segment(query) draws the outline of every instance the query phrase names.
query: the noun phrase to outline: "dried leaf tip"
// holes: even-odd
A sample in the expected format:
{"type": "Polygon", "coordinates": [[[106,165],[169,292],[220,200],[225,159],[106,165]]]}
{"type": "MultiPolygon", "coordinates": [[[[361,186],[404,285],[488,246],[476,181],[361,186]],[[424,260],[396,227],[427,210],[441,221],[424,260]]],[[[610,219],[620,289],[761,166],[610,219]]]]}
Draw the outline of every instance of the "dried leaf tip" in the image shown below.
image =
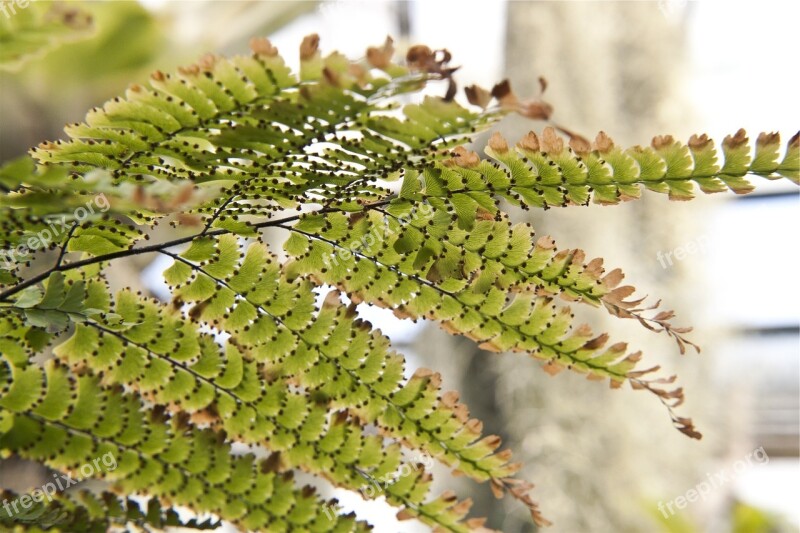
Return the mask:
{"type": "Polygon", "coordinates": [[[413,70],[422,70],[420,71],[428,70],[428,65],[434,61],[433,52],[427,45],[415,45],[410,47],[406,55],[406,61],[409,67],[413,70]]]}
{"type": "Polygon", "coordinates": [[[452,157],[444,161],[444,164],[450,166],[455,165],[467,168],[476,167],[480,162],[480,158],[477,153],[466,149],[462,145],[454,148],[451,152],[452,157]]]}
{"type": "Polygon", "coordinates": [[[456,71],[459,67],[447,67],[452,57],[451,53],[445,49],[431,50],[427,45],[414,45],[408,51],[406,55],[406,59],[408,66],[411,70],[421,71],[431,73],[438,74],[445,78],[450,78],[452,73],[456,71]]]}
{"type": "Polygon", "coordinates": [[[465,87],[465,92],[468,102],[473,105],[476,105],[484,109],[489,106],[492,96],[490,92],[483,88],[477,85],[472,85],[465,87]]]}
{"type": "Polygon", "coordinates": [[[278,49],[265,37],[252,37],[249,42],[249,46],[252,52],[257,55],[269,57],[274,57],[278,55],[278,49]]]}
{"type": "Polygon", "coordinates": [[[581,156],[588,154],[591,150],[591,143],[583,137],[577,136],[572,136],[569,142],[569,147],[577,154],[581,156]]]}
{"type": "Polygon", "coordinates": [[[661,135],[653,137],[651,144],[652,147],[657,150],[668,147],[675,144],[675,139],[670,135],[661,135]]]}
{"type": "Polygon", "coordinates": [[[306,61],[315,57],[318,53],[320,38],[318,34],[315,33],[305,36],[300,46],[300,57],[301,61],[306,61]]]}
{"type": "Polygon", "coordinates": [[[541,150],[549,154],[560,154],[564,149],[564,141],[556,132],[555,128],[547,126],[543,131],[541,141],[541,150]]]}
{"type": "Polygon", "coordinates": [[[739,129],[733,136],[729,135],[725,137],[722,143],[724,147],[730,149],[734,149],[742,145],[746,144],[749,140],[744,129],[739,129]]]}
{"type": "Polygon", "coordinates": [[[494,132],[488,142],[488,146],[494,151],[500,154],[504,154],[508,152],[509,148],[507,142],[499,132],[494,132]]]}
{"type": "Polygon", "coordinates": [[[705,148],[712,142],[710,138],[705,134],[699,135],[693,134],[690,138],[688,142],[688,146],[693,150],[701,150],[705,148]]]}
{"type": "Polygon", "coordinates": [[[517,144],[520,148],[531,151],[536,152],[540,151],[540,145],[538,137],[533,131],[529,131],[517,144]]]}
{"type": "Polygon", "coordinates": [[[368,47],[366,57],[368,63],[374,68],[383,69],[390,65],[395,50],[393,44],[393,39],[388,35],[384,43],[381,47],[368,47]]]}
{"type": "Polygon", "coordinates": [[[211,53],[206,53],[200,58],[198,62],[198,66],[201,71],[209,72],[213,70],[218,60],[217,56],[211,53]]]}
{"type": "Polygon", "coordinates": [[[604,131],[600,131],[597,135],[593,144],[593,148],[601,153],[606,153],[613,149],[614,145],[613,141],[604,131]]]}
{"type": "Polygon", "coordinates": [[[506,79],[494,86],[491,91],[491,96],[497,99],[501,106],[505,108],[516,108],[520,102],[511,88],[509,80],[506,79]]]}
{"type": "Polygon", "coordinates": [[[780,144],[780,135],[778,132],[766,133],[768,132],[763,132],[759,134],[756,142],[756,146],[761,147],[771,145],[773,144],[778,145],[780,144]]]}
{"type": "Polygon", "coordinates": [[[548,103],[538,100],[534,100],[521,103],[518,108],[518,113],[528,118],[535,120],[549,120],[553,112],[553,107],[548,103]]]}
{"type": "Polygon", "coordinates": [[[538,79],[538,80],[540,87],[540,95],[544,93],[547,89],[548,85],[547,79],[541,76],[538,79]]]}

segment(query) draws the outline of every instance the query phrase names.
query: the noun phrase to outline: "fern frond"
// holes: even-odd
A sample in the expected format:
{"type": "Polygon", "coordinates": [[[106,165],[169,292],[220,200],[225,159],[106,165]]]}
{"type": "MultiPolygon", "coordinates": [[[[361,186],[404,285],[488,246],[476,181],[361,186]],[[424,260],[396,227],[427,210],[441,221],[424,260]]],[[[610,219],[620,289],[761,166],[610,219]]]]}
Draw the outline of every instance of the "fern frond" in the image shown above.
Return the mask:
{"type": "MultiPolygon", "coordinates": [[[[530,224],[512,224],[505,214],[499,213],[493,217],[477,206],[469,214],[471,223],[463,230],[464,212],[432,199],[433,206],[426,204],[413,205],[400,199],[384,207],[377,207],[364,217],[357,217],[349,226],[346,217],[330,214],[316,219],[310,214],[293,227],[297,231],[307,231],[330,240],[337,245],[330,255],[330,262],[338,267],[341,256],[349,256],[354,248],[363,257],[381,258],[384,254],[381,247],[390,247],[415,261],[412,266],[428,280],[435,283],[445,280],[461,280],[462,286],[471,283],[483,290],[491,286],[514,293],[525,292],[543,296],[558,296],[567,301],[578,301],[597,307],[602,306],[615,316],[636,319],[653,331],[665,331],[676,339],[683,353],[687,344],[699,349],[682,335],[691,329],[675,327],[668,321],[674,316],[671,311],[661,312],[653,317],[647,316],[646,312],[658,308],[659,303],[639,309],[645,298],[630,298],[635,290],[631,285],[619,286],[625,275],[618,269],[605,272],[602,257],[586,262],[586,254],[580,249],[558,250],[552,238],[547,236],[537,238],[530,224]],[[320,219],[329,230],[319,230],[320,219]],[[415,264],[422,256],[422,265],[415,264]]],[[[379,298],[383,288],[377,280],[368,289],[372,298],[379,298]]]]}
{"type": "MultiPolygon", "coordinates": [[[[103,377],[103,383],[127,386],[155,403],[190,415],[194,423],[208,425],[241,442],[262,445],[275,453],[281,468],[299,468],[321,475],[340,486],[356,490],[365,488],[366,477],[384,479],[401,465],[400,447],[385,445],[379,436],[363,434],[360,426],[338,409],[350,407],[359,418],[394,420],[399,416],[403,427],[384,433],[408,439],[426,431],[433,436],[433,428],[422,429],[416,419],[431,416],[438,387],[431,389],[426,379],[413,377],[400,396],[403,358],[387,352],[388,341],[373,345],[369,328],[353,322],[352,314],[339,306],[331,312],[328,305],[312,327],[303,328],[318,344],[306,343],[306,349],[290,343],[279,352],[267,336],[234,336],[223,350],[210,334],[197,334],[196,325],[183,319],[178,311],[122,291],[112,307],[102,283],[89,281],[70,284],[70,292],[85,285],[90,294],[83,299],[93,315],[80,317],[72,338],[54,349],[56,356],[78,369],[87,368],[103,377]],[[347,345],[322,346],[321,342],[336,339],[351,343],[346,353],[340,353],[347,345]],[[323,335],[337,317],[343,321],[335,326],[342,334],[323,335]],[[267,353],[280,364],[262,360],[267,353]],[[321,366],[310,359],[315,351],[321,366]],[[369,385],[369,375],[379,383],[369,385]]],[[[481,437],[475,421],[443,424],[435,443],[444,442],[454,449],[444,448],[449,460],[467,472],[484,470],[482,479],[508,477],[517,467],[506,465],[509,454],[487,457],[500,442],[495,438],[466,446],[481,437]]],[[[249,296],[258,291],[270,302],[275,296],[265,290],[279,287],[270,276],[252,278],[252,267],[262,268],[265,248],[254,243],[240,269],[241,277],[228,280],[249,296]]],[[[410,511],[418,509],[428,492],[429,479],[420,477],[420,485],[408,485],[406,478],[387,483],[384,490],[410,511]]],[[[442,527],[451,522],[449,507],[441,517],[420,511],[420,518],[442,527]]],[[[222,331],[241,335],[233,306],[222,331]]],[[[59,274],[54,274],[46,293],[67,292],[59,274]]],[[[457,410],[464,418],[466,407],[453,405],[435,417],[443,422],[457,410]]],[[[440,454],[439,448],[417,444],[414,448],[440,454]]],[[[219,274],[220,264],[211,261],[205,267],[219,274]]],[[[297,302],[284,312],[299,309],[297,302]]],[[[186,254],[197,259],[197,249],[186,254]]],[[[285,322],[276,322],[280,328],[286,328],[285,322]]]]}
{"type": "Polygon", "coordinates": [[[467,408],[457,402],[451,392],[446,400],[440,397],[439,376],[428,371],[418,371],[407,383],[403,383],[403,358],[390,350],[388,339],[372,331],[371,326],[356,319],[353,309],[342,306],[336,293],[329,294],[320,310],[314,307],[313,285],[303,280],[290,281],[284,278],[277,261],[261,243],[254,243],[241,252],[236,237],[224,236],[214,241],[197,241],[180,256],[170,254],[177,260],[164,274],[178,299],[194,305],[190,313],[196,313],[196,318],[231,335],[234,343],[257,359],[278,363],[282,374],[297,381],[314,394],[329,398],[338,406],[350,409],[367,422],[377,423],[386,435],[401,439],[479,481],[506,479],[519,468],[509,463],[510,453],[492,454],[501,442],[494,436],[481,438],[481,422],[468,419],[467,408]]]}
{"type": "MultiPolygon", "coordinates": [[[[101,533],[114,529],[134,526],[144,530],[148,527],[160,529],[171,527],[199,530],[210,530],[217,529],[221,523],[210,518],[202,521],[195,519],[183,520],[174,509],[162,506],[158,500],[154,498],[147,500],[146,507],[130,498],[122,498],[111,492],[96,493],[86,490],[73,490],[66,492],[48,493],[40,497],[40,501],[34,500],[29,509],[21,508],[19,513],[13,512],[13,508],[9,506],[10,513],[5,510],[0,510],[0,525],[10,528],[16,526],[29,532],[33,528],[40,528],[46,531],[55,528],[72,533],[101,533]]],[[[0,490],[0,500],[7,502],[18,501],[21,495],[7,490],[0,490]]]]}
{"type": "MultiPolygon", "coordinates": [[[[551,297],[539,295],[534,280],[528,280],[525,287],[510,287],[512,277],[502,264],[481,268],[481,254],[491,259],[503,258],[518,265],[528,261],[529,274],[551,277],[563,268],[564,260],[552,264],[553,247],[547,240],[539,242],[528,258],[518,252],[531,250],[530,231],[508,232],[508,228],[490,221],[479,221],[469,233],[458,234],[455,217],[438,210],[412,214],[406,205],[401,214],[414,222],[400,226],[394,217],[372,212],[360,217],[349,217],[343,214],[305,215],[292,227],[287,227],[292,233],[284,248],[296,260],[289,266],[290,272],[314,276],[318,282],[338,286],[357,302],[364,301],[391,309],[401,318],[426,318],[439,322],[446,331],[472,339],[483,349],[495,352],[512,351],[528,353],[546,362],[544,368],[551,374],[567,368],[586,374],[591,379],[608,379],[614,388],[628,381],[633,387],[645,389],[655,394],[669,407],[672,420],[681,431],[699,438],[689,421],[687,425],[670,411],[684,400],[681,388],[665,390],[660,385],[673,383],[674,378],[643,379],[659,367],[642,370],[634,369],[642,353],[627,353],[627,344],[619,343],[608,346],[608,335],[595,336],[587,325],[573,330],[570,308],[556,306],[551,297]],[[449,247],[441,241],[448,234],[449,247]],[[417,228],[425,227],[431,238],[417,228]]],[[[600,285],[599,279],[585,276],[582,285],[597,302],[610,293],[608,286],[594,294],[588,288],[600,285]]]]}
{"type": "Polygon", "coordinates": [[[374,75],[374,65],[364,62],[352,62],[335,53],[322,59],[314,39],[309,39],[300,54],[307,54],[299,78],[290,72],[275,49],[264,41],[254,40],[252,57],[220,58],[206,55],[198,64],[182,69],[176,77],[156,71],[148,87],[132,86],[124,99],[118,98],[89,113],[86,123],[65,128],[72,141],[41,144],[33,153],[43,163],[69,164],[72,172],[81,173],[98,168],[108,169],[119,182],[131,181],[145,185],[154,181],[191,182],[202,188],[223,186],[224,195],[191,211],[206,216],[206,227],[220,227],[247,234],[249,229],[239,217],[263,216],[310,201],[357,209],[364,201],[387,194],[387,190],[371,183],[389,178],[403,168],[443,157],[442,150],[464,141],[464,135],[487,126],[497,113],[472,113],[454,103],[432,98],[403,107],[404,121],[388,114],[397,105],[392,96],[418,90],[436,74],[415,72],[387,60],[376,63],[383,74],[374,75]]]}
{"type": "MultiPolygon", "coordinates": [[[[492,161],[482,161],[475,155],[463,150],[454,151],[451,160],[427,170],[424,175],[425,188],[415,196],[446,201],[462,213],[481,207],[492,213],[498,212],[495,195],[523,208],[538,207],[544,208],[593,203],[608,205],[639,198],[643,188],[668,195],[673,200],[692,199],[695,182],[703,193],[721,192],[729,189],[738,194],[750,193],[754,188],[745,177],[750,174],[773,180],[783,177],[797,183],[800,178],[800,142],[797,134],[787,143],[785,156],[779,162],[780,136],[776,133],[759,135],[753,156],[743,129],[722,142],[723,165],[717,163],[718,154],[712,141],[705,135],[693,136],[686,146],[669,136],[654,137],[651,147],[635,147],[622,151],[605,133],[600,133],[592,146],[574,139],[568,144],[551,128],[546,128],[540,138],[531,131],[512,150],[498,133],[493,136],[486,150],[492,161]]],[[[462,224],[469,224],[471,220],[462,216],[462,224]]]]}
{"type": "Polygon", "coordinates": [[[290,476],[278,474],[265,462],[258,463],[252,455],[233,455],[221,435],[209,431],[190,428],[181,417],[167,417],[161,412],[145,408],[141,401],[117,388],[104,388],[95,376],[75,376],[53,359],[42,368],[32,364],[24,368],[13,366],[4,357],[0,363],[0,412],[7,416],[0,439],[0,446],[25,458],[41,461],[53,468],[73,474],[76,480],[81,474],[80,467],[108,453],[114,458],[115,469],[96,469],[91,476],[110,479],[116,487],[129,493],[146,492],[169,504],[185,505],[199,513],[208,512],[249,529],[268,527],[272,530],[284,530],[301,527],[319,531],[349,531],[367,529],[349,517],[341,517],[325,512],[326,504],[316,498],[312,490],[296,488],[290,476]]]}

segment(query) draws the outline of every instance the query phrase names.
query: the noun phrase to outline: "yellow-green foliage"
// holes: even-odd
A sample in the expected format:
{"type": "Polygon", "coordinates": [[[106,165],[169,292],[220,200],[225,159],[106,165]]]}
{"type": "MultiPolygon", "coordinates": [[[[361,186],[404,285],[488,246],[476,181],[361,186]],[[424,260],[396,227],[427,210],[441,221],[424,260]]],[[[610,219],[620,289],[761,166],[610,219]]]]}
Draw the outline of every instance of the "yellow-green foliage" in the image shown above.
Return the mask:
{"type": "Polygon", "coordinates": [[[0,70],[17,70],[28,60],[44,53],[64,42],[84,38],[90,34],[92,27],[92,16],[73,5],[47,0],[33,2],[14,0],[1,0],[0,5],[0,47],[0,70]]]}
{"type": "Polygon", "coordinates": [[[295,483],[292,474],[299,470],[362,493],[382,479],[381,494],[406,518],[417,518],[440,530],[465,531],[483,527],[483,519],[467,517],[471,502],[449,492],[431,495],[432,474],[418,465],[410,469],[403,454],[419,453],[525,504],[538,525],[547,524],[528,494],[531,485],[513,477],[520,467],[451,391],[442,392],[440,375],[426,368],[410,372],[387,338],[357,315],[361,301],[391,309],[400,319],[428,319],[492,352],[523,352],[540,359],[550,374],[566,368],[618,387],[626,383],[657,395],[680,432],[700,438],[691,421],[672,412],[684,396],[671,377],[651,377],[659,368],[638,368],[642,354],[574,322],[572,312],[558,300],[599,307],[674,337],[683,353],[688,329],[671,325],[671,311],[651,313],[617,269],[606,271],[601,259],[588,260],[582,250],[557,249],[553,240],[509,219],[500,200],[527,208],[616,203],[640,197],[643,188],[689,200],[694,182],[705,192],[752,190],[745,175],[798,180],[798,139],[793,137],[781,162],[778,135],[759,135],[753,158],[743,131],[723,141],[721,165],[712,142],[702,135],[684,145],[667,136],[654,139],[652,147],[621,150],[603,133],[591,144],[577,136],[565,142],[550,128],[525,136],[515,148],[495,134],[483,159],[460,145],[510,111],[531,115],[531,107],[508,101],[508,83],[490,93],[473,87],[467,93],[482,109],[456,104],[448,52],[413,46],[404,63],[394,62],[392,42],[368,50],[364,60],[351,61],[337,53],[322,57],[316,35],[302,42],[300,73],[292,73],[267,39],[253,39],[252,54],[228,59],[210,55],[172,75],[160,72],[66,128],[68,141],[43,142],[26,157],[0,168],[3,268],[0,272],[0,449],[69,473],[106,452],[116,456],[118,469],[94,472],[116,493],[60,495],[17,516],[0,516],[3,526],[59,527],[66,531],[99,531],[124,524],[213,528],[215,520],[180,520],[172,507],[182,506],[250,530],[352,531],[369,527],[295,483]],[[141,253],[170,259],[163,276],[171,291],[171,302],[148,298],[129,289],[111,293],[103,274],[120,261],[141,253]],[[262,241],[264,230],[287,232],[282,260],[262,241]],[[176,238],[145,243],[161,221],[179,228],[176,238]],[[448,84],[446,97],[417,97],[424,88],[440,79],[448,84]],[[267,459],[231,452],[234,443],[269,452],[267,459]],[[150,496],[147,512],[127,496],[150,496]]]}

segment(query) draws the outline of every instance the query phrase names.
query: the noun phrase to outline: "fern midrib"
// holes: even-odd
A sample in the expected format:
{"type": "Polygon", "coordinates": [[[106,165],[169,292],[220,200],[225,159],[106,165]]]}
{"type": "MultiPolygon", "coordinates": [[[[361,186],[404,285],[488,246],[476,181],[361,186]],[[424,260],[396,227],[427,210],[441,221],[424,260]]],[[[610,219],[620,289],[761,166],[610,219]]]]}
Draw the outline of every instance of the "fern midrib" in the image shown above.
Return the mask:
{"type": "Polygon", "coordinates": [[[142,344],[134,341],[117,332],[99,324],[90,319],[86,322],[101,331],[116,337],[121,340],[125,344],[130,344],[146,352],[150,358],[155,358],[163,360],[172,365],[180,368],[193,376],[197,379],[209,385],[216,391],[229,395],[235,402],[247,405],[252,405],[244,400],[231,391],[218,385],[211,379],[203,376],[185,364],[175,360],[164,354],[159,354],[142,344]]]}
{"type": "MultiPolygon", "coordinates": [[[[172,257],[178,260],[205,275],[218,284],[227,288],[235,294],[269,316],[294,334],[296,338],[302,342],[309,348],[317,352],[337,368],[340,372],[345,371],[357,383],[361,382],[359,376],[353,371],[342,367],[335,358],[330,358],[320,350],[316,350],[315,346],[306,339],[301,333],[290,328],[284,322],[257,303],[249,300],[246,295],[240,294],[230,287],[228,283],[209,274],[202,268],[179,256],[172,257]]],[[[401,407],[396,405],[390,396],[385,395],[373,389],[366,388],[370,393],[381,398],[391,405],[395,407],[398,414],[403,420],[410,423],[425,433],[444,449],[455,456],[456,460],[466,462],[472,465],[476,470],[485,472],[492,479],[491,473],[479,465],[477,460],[461,458],[457,451],[453,451],[446,443],[435,436],[435,430],[429,430],[423,427],[416,421],[408,418],[401,407]]]]}
{"type": "MultiPolygon", "coordinates": [[[[60,264],[15,285],[0,293],[0,302],[5,301],[15,294],[46,279],[54,272],[64,272],[98,263],[140,254],[158,252],[171,247],[189,243],[198,238],[200,234],[195,234],[179,238],[138,248],[134,248],[91,257],[66,264],[60,264]]],[[[321,214],[343,211],[339,208],[333,207],[324,207],[309,213],[303,213],[279,219],[273,219],[251,224],[252,229],[261,229],[299,220],[303,216],[309,214],[321,214]]],[[[220,228],[207,232],[205,236],[216,236],[236,233],[232,230],[220,228]]],[[[374,207],[390,204],[391,199],[367,205],[362,212],[365,212],[374,207]]]]}
{"type": "MultiPolygon", "coordinates": [[[[88,431],[69,426],[59,421],[50,420],[29,411],[23,412],[15,412],[15,415],[25,416],[34,420],[42,424],[49,424],[60,428],[68,433],[80,435],[87,437],[93,442],[104,442],[118,448],[135,454],[141,459],[145,461],[152,460],[162,465],[165,471],[172,469],[178,469],[184,475],[184,481],[194,477],[202,476],[202,472],[191,472],[180,466],[175,464],[169,463],[161,459],[156,455],[148,455],[136,449],[121,443],[110,437],[100,437],[88,431]]],[[[289,524],[284,518],[276,516],[270,512],[266,506],[259,506],[256,508],[262,510],[274,520],[282,524],[289,524]]],[[[207,481],[205,482],[211,486],[217,486],[207,481]]],[[[233,520],[234,524],[240,520],[233,520]]],[[[255,510],[250,507],[250,511],[255,510]]]]}
{"type": "Polygon", "coordinates": [[[719,178],[726,176],[737,178],[752,174],[771,179],[776,179],[783,176],[774,173],[783,168],[778,167],[770,171],[746,171],[740,174],[734,173],[724,173],[720,172],[708,175],[704,175],[684,177],[667,177],[651,180],[638,179],[633,181],[619,182],[614,180],[605,183],[588,181],[580,182],[570,182],[565,180],[558,183],[548,184],[539,182],[529,185],[520,185],[512,183],[504,187],[485,187],[481,189],[473,189],[465,188],[448,190],[442,194],[432,194],[425,191],[425,197],[438,198],[448,198],[454,194],[468,194],[472,192],[486,192],[493,193],[499,190],[504,192],[517,188],[521,188],[534,190],[548,188],[559,190],[562,187],[576,186],[588,186],[594,188],[607,186],[634,185],[649,185],[673,181],[680,182],[693,181],[699,179],[719,178]]]}
{"type": "MultiPolygon", "coordinates": [[[[430,282],[412,274],[407,274],[392,266],[383,263],[377,259],[366,255],[358,251],[354,251],[326,238],[306,232],[290,226],[279,225],[278,227],[299,233],[311,238],[325,242],[335,247],[346,250],[354,255],[392,271],[417,283],[428,286],[441,294],[452,297],[465,306],[469,306],[460,300],[458,294],[449,292],[430,282]]],[[[522,332],[519,326],[512,326],[499,321],[496,317],[488,315],[476,308],[469,307],[488,321],[499,324],[504,328],[512,328],[524,338],[532,337],[538,344],[547,347],[576,364],[583,365],[596,370],[600,373],[610,377],[616,377],[624,381],[628,379],[626,374],[611,371],[605,367],[591,364],[589,360],[585,361],[575,358],[572,352],[565,352],[556,345],[550,344],[540,340],[540,334],[534,335],[529,335],[522,332]]],[[[538,357],[539,350],[531,352],[520,349],[512,349],[512,351],[532,354],[543,360],[550,360],[544,357],[538,357]]],[[[488,338],[481,341],[492,340],[488,338]]]]}
{"type": "MultiPolygon", "coordinates": [[[[250,303],[285,327],[288,331],[292,331],[301,341],[311,348],[314,348],[310,343],[297,332],[288,327],[284,322],[270,313],[260,305],[250,301],[243,295],[232,289],[228,283],[213,276],[200,267],[181,257],[179,255],[168,252],[163,252],[174,259],[182,262],[196,271],[208,277],[220,285],[226,287],[239,297],[250,303]]],[[[449,525],[441,522],[436,516],[422,511],[409,500],[405,497],[392,494],[393,497],[402,502],[406,506],[431,519],[435,523],[452,531],[457,532],[464,530],[458,529],[450,529],[449,525]]],[[[345,486],[341,480],[334,479],[323,470],[316,468],[312,468],[307,465],[298,465],[303,469],[323,475],[336,485],[345,486]]],[[[251,403],[245,401],[226,389],[221,389],[229,394],[238,401],[247,405],[251,405],[251,403]]],[[[340,371],[343,369],[335,360],[326,356],[319,351],[320,354],[335,365],[340,371]]],[[[151,354],[150,350],[138,344],[123,337],[121,337],[151,354]]],[[[161,357],[164,359],[185,369],[185,367],[167,357],[161,357]]],[[[358,383],[358,376],[351,371],[345,369],[351,376],[358,383]]],[[[391,403],[390,399],[373,391],[374,395],[379,395],[391,403]]],[[[405,419],[405,415],[401,412],[401,416],[405,419]]],[[[255,412],[260,412],[255,407],[254,407],[255,412]]],[[[160,354],[153,354],[160,358],[160,354]]],[[[111,334],[117,334],[109,330],[111,334]]],[[[444,443],[440,443],[445,447],[444,443]]]]}

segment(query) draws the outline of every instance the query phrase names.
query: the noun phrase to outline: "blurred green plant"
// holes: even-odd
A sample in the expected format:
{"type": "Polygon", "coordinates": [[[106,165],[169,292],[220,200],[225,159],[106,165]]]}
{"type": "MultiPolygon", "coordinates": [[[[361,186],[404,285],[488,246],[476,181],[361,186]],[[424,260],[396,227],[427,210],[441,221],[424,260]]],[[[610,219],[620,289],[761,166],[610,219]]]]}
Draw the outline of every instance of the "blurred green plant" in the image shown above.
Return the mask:
{"type": "Polygon", "coordinates": [[[24,2],[3,0],[0,4],[0,11],[4,16],[0,17],[0,70],[17,70],[27,61],[39,57],[56,48],[61,43],[82,39],[92,35],[92,17],[85,11],[72,5],[54,1],[24,2]]]}

